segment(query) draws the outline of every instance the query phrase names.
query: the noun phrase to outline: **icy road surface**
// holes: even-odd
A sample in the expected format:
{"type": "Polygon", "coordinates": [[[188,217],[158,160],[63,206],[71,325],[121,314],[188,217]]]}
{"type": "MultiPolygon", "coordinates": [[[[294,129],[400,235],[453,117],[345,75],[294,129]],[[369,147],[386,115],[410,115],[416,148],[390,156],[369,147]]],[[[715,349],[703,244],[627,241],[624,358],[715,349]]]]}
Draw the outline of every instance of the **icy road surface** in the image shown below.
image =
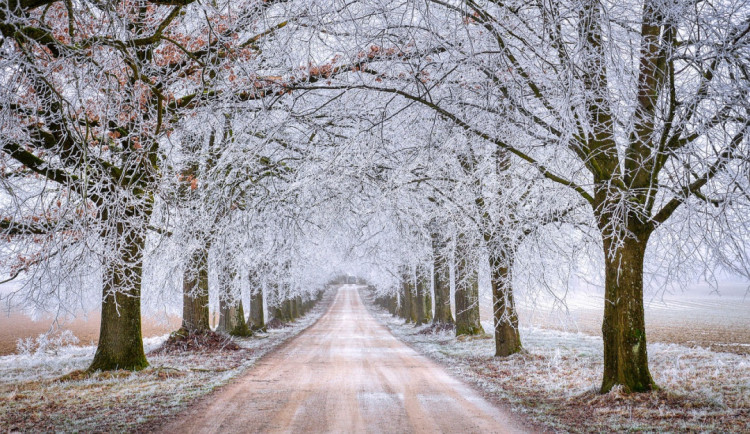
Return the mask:
{"type": "Polygon", "coordinates": [[[354,285],[341,286],[330,309],[320,320],[289,343],[260,361],[248,374],[179,415],[177,420],[164,427],[165,432],[199,432],[203,433],[248,432],[328,432],[343,433],[356,432],[485,433],[522,432],[528,430],[510,414],[494,407],[466,385],[451,377],[448,373],[395,338],[367,312],[354,285]]]}

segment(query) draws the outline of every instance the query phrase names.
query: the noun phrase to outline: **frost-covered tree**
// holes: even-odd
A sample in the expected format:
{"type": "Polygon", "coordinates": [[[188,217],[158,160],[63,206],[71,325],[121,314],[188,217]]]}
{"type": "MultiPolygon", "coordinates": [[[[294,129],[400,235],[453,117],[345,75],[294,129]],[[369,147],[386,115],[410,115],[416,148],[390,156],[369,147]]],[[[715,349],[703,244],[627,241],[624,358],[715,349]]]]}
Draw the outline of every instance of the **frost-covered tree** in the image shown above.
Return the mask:
{"type": "MultiPolygon", "coordinates": [[[[696,225],[679,225],[712,242],[720,256],[746,257],[745,230],[734,216],[747,207],[748,103],[749,6],[742,1],[690,2],[488,2],[436,0],[409,6],[408,16],[401,9],[379,10],[382,18],[411,31],[412,37],[399,36],[424,57],[395,59],[380,68],[373,65],[357,87],[397,95],[439,115],[468,133],[501,149],[510,163],[532,168],[541,178],[565,188],[588,206],[589,230],[599,238],[604,261],[605,310],[603,327],[605,363],[602,392],[621,384],[627,391],[646,391],[655,387],[648,368],[643,307],[643,273],[650,240],[669,238],[671,222],[695,219],[696,225]],[[700,222],[707,216],[718,216],[721,223],[705,233],[700,222]],[[715,245],[717,229],[726,244],[715,245]]],[[[512,251],[503,245],[502,254],[512,251]]]]}
{"type": "Polygon", "coordinates": [[[5,132],[0,140],[5,168],[24,176],[14,178],[24,184],[23,207],[12,198],[18,189],[11,183],[4,184],[9,204],[2,229],[10,238],[4,247],[6,273],[27,276],[25,287],[31,299],[54,288],[65,293],[76,293],[75,285],[84,276],[102,287],[102,317],[99,347],[90,369],[143,368],[147,363],[143,353],[140,325],[140,308],[143,261],[148,238],[170,232],[159,226],[149,235],[149,223],[160,200],[162,181],[171,176],[173,144],[169,137],[201,109],[232,102],[239,111],[242,105],[284,94],[274,73],[288,69],[285,57],[263,52],[261,46],[284,29],[300,10],[283,2],[181,2],[136,0],[117,3],[48,1],[10,1],[0,6],[4,76],[2,80],[2,124],[5,132]]]}

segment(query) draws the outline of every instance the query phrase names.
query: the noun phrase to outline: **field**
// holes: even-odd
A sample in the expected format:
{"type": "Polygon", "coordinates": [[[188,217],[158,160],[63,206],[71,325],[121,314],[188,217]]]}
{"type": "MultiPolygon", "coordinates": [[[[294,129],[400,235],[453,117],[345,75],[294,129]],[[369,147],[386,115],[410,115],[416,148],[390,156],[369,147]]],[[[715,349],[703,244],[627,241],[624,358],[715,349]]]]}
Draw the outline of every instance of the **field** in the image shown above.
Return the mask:
{"type": "MultiPolygon", "coordinates": [[[[661,343],[678,344],[693,348],[707,348],[715,351],[750,354],[750,297],[747,293],[747,284],[724,284],[718,294],[706,286],[696,286],[670,293],[658,294],[646,294],[645,298],[647,339],[649,343],[661,343]]],[[[601,336],[604,299],[600,293],[579,291],[567,295],[565,305],[556,304],[551,296],[542,293],[534,298],[519,297],[519,319],[522,326],[581,333],[592,336],[601,336]]],[[[492,320],[489,295],[483,294],[481,317],[486,330],[491,330],[492,320]]]]}
{"type": "MultiPolygon", "coordinates": [[[[36,339],[39,335],[53,330],[53,335],[68,329],[77,338],[80,345],[85,346],[95,345],[98,340],[100,321],[100,314],[96,310],[67,322],[62,322],[58,328],[50,317],[46,317],[36,320],[21,312],[13,312],[9,314],[5,312],[0,313],[0,356],[16,353],[19,339],[36,339]]],[[[180,319],[175,317],[160,318],[150,317],[144,317],[142,327],[144,337],[149,338],[164,335],[179,328],[180,319]]]]}

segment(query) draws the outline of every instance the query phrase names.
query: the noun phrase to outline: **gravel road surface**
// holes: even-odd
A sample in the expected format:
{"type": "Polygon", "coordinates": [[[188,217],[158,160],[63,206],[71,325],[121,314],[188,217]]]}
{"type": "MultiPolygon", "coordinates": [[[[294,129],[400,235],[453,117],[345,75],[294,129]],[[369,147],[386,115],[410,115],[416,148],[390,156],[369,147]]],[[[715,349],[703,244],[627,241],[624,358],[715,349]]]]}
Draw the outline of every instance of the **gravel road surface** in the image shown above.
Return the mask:
{"type": "Polygon", "coordinates": [[[163,432],[199,433],[254,432],[327,432],[344,433],[357,432],[388,433],[408,432],[431,433],[484,433],[525,432],[529,430],[511,414],[493,406],[468,386],[453,378],[443,369],[393,337],[364,307],[355,285],[345,285],[340,288],[330,309],[319,321],[281,348],[263,359],[244,376],[190,408],[164,428],[163,432]]]}

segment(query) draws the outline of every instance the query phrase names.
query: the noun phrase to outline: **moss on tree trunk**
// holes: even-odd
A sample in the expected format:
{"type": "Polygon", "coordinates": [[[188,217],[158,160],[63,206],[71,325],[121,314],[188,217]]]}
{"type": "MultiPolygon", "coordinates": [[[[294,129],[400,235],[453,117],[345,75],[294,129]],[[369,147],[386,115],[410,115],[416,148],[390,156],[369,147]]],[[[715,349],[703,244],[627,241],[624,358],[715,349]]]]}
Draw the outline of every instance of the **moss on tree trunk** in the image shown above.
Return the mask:
{"type": "Polygon", "coordinates": [[[398,315],[398,299],[397,295],[393,295],[389,297],[389,312],[394,316],[398,315]]]}
{"type": "Polygon", "coordinates": [[[220,300],[220,317],[216,332],[222,332],[234,336],[245,337],[253,335],[245,322],[243,305],[241,300],[237,301],[224,300],[220,300]]]}
{"type": "Polygon", "coordinates": [[[413,278],[408,288],[409,294],[409,322],[417,324],[418,320],[418,302],[417,289],[413,278]]]}
{"type": "Polygon", "coordinates": [[[256,288],[251,292],[250,305],[250,315],[249,320],[250,326],[253,331],[266,331],[265,318],[263,307],[263,292],[262,288],[256,288]]]}
{"type": "MultiPolygon", "coordinates": [[[[236,275],[234,268],[231,264],[225,263],[221,266],[221,272],[218,277],[219,285],[218,294],[219,292],[219,320],[216,331],[224,333],[231,334],[234,329],[239,326],[238,317],[238,303],[233,292],[233,285],[236,275]]],[[[241,322],[244,324],[244,317],[241,322]]]]}
{"type": "Polygon", "coordinates": [[[294,319],[292,315],[292,311],[291,300],[289,299],[285,299],[282,303],[281,308],[284,322],[292,322],[294,319]]]}
{"type": "Polygon", "coordinates": [[[425,300],[425,314],[426,322],[431,322],[433,319],[433,311],[432,302],[433,298],[432,296],[431,279],[429,274],[426,274],[424,284],[426,285],[424,294],[425,300]]]}
{"type": "Polygon", "coordinates": [[[249,327],[245,319],[243,304],[241,300],[239,300],[236,307],[235,312],[235,319],[233,323],[233,327],[229,330],[229,334],[233,336],[244,337],[248,337],[252,335],[252,332],[249,327]]]}
{"type": "Polygon", "coordinates": [[[284,309],[284,305],[282,302],[279,306],[275,306],[273,309],[273,317],[284,323],[285,323],[289,322],[289,318],[287,317],[285,312],[284,309]]]}
{"type": "Polygon", "coordinates": [[[410,267],[406,266],[402,266],[400,270],[401,283],[400,302],[401,300],[400,315],[407,323],[412,321],[412,287],[413,285],[410,267]]]}
{"type": "Polygon", "coordinates": [[[301,304],[301,297],[297,296],[292,299],[292,312],[293,316],[295,319],[299,318],[303,315],[302,311],[303,311],[301,304]]]}
{"type": "Polygon", "coordinates": [[[614,245],[610,237],[605,237],[604,243],[605,255],[605,304],[602,330],[604,345],[604,371],[601,392],[605,393],[617,385],[622,385],[627,392],[643,392],[653,390],[656,386],[649,371],[647,354],[643,299],[643,266],[645,253],[650,232],[639,228],[630,228],[633,236],[625,236],[621,245],[614,245]]]}

